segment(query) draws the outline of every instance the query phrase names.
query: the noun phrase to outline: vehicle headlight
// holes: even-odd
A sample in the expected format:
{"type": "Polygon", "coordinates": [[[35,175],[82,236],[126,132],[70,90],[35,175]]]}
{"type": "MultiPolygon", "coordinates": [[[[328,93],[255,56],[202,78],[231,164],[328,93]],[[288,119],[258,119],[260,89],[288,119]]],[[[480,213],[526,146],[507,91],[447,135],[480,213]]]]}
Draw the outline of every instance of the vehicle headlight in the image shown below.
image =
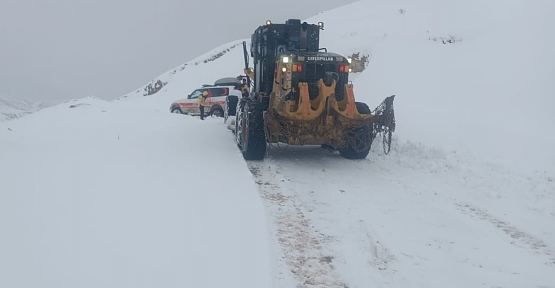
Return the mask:
{"type": "Polygon", "coordinates": [[[289,57],[287,56],[283,56],[282,61],[284,63],[289,63],[289,57]]]}

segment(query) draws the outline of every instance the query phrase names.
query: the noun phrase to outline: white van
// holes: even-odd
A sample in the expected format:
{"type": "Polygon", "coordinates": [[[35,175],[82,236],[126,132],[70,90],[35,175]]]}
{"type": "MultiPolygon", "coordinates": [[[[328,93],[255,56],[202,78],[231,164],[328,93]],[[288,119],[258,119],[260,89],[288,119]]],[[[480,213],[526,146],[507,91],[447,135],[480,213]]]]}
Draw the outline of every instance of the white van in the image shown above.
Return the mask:
{"type": "Polygon", "coordinates": [[[208,93],[205,103],[205,110],[206,115],[212,115],[218,117],[224,117],[224,110],[226,107],[226,99],[229,94],[234,88],[234,86],[206,86],[195,90],[187,96],[187,98],[177,100],[171,103],[170,112],[173,113],[195,115],[200,115],[200,110],[198,107],[198,97],[206,90],[208,93]]]}

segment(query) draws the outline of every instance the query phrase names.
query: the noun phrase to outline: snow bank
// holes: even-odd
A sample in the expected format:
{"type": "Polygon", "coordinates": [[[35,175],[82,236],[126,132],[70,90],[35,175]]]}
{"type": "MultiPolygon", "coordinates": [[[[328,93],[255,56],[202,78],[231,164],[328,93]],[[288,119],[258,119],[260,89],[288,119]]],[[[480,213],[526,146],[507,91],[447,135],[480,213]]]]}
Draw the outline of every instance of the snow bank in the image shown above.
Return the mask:
{"type": "Polygon", "coordinates": [[[0,286],[7,287],[254,287],[269,287],[271,283],[270,251],[265,214],[250,174],[240,154],[230,140],[220,119],[200,120],[150,108],[148,102],[108,102],[93,98],[73,100],[18,120],[0,124],[0,231],[0,286]]]}

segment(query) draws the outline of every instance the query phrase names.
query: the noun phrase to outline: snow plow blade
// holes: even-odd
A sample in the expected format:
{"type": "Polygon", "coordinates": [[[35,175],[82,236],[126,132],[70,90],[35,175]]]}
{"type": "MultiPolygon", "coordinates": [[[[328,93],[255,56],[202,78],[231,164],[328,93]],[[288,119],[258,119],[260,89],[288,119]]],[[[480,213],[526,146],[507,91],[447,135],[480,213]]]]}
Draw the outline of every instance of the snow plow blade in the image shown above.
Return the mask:
{"type": "Polygon", "coordinates": [[[366,104],[354,101],[353,84],[344,84],[344,97],[339,102],[335,97],[334,93],[336,84],[335,79],[329,86],[325,85],[322,78],[317,83],[318,95],[314,100],[310,100],[307,83],[299,83],[299,101],[288,100],[285,94],[273,94],[269,100],[269,108],[264,117],[268,143],[286,143],[292,145],[324,145],[333,147],[339,151],[350,148],[355,151],[349,154],[363,153],[368,150],[377,134],[385,131],[394,132],[395,124],[393,102],[395,95],[387,97],[372,113],[366,104]]]}

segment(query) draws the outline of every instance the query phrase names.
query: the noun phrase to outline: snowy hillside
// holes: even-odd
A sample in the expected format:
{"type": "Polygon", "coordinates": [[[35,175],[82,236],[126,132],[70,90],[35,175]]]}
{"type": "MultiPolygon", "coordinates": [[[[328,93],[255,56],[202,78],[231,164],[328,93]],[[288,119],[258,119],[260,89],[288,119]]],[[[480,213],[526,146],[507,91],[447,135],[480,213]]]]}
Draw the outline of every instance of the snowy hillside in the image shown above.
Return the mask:
{"type": "Polygon", "coordinates": [[[330,50],[345,54],[358,52],[369,57],[368,69],[354,81],[357,98],[374,104],[389,94],[397,94],[398,135],[406,139],[461,152],[470,152],[481,157],[531,169],[555,171],[555,137],[547,133],[555,126],[555,115],[550,109],[555,106],[555,88],[552,83],[555,73],[555,40],[544,36],[555,34],[552,15],[555,11],[555,1],[450,1],[432,0],[410,1],[406,0],[388,1],[363,1],[315,16],[308,21],[323,21],[327,24],[321,43],[330,50]],[[444,44],[440,39],[452,39],[456,42],[444,44]],[[349,15],[348,19],[336,16],[344,13],[349,15]]]}
{"type": "Polygon", "coordinates": [[[164,73],[142,87],[134,91],[116,99],[115,101],[131,99],[137,99],[146,96],[158,96],[170,94],[174,96],[183,98],[193,90],[204,84],[213,84],[216,79],[227,77],[233,77],[243,74],[243,49],[241,40],[222,45],[192,60],[164,73]]]}
{"type": "Polygon", "coordinates": [[[194,117],[168,113],[171,102],[216,79],[242,74],[243,64],[242,40],[223,45],[157,77],[152,82],[109,103],[95,98],[76,99],[17,120],[0,123],[0,229],[6,237],[0,237],[0,287],[190,287],[519,287],[555,287],[555,138],[552,134],[555,119],[549,108],[554,107],[555,42],[552,38],[554,1],[515,1],[363,0],[316,16],[308,20],[325,22],[321,43],[331,51],[347,55],[358,53],[369,60],[364,71],[352,75],[356,98],[374,107],[391,94],[397,95],[395,102],[397,128],[390,154],[384,155],[378,138],[367,160],[351,161],[317,147],[270,147],[265,161],[244,161],[223,121],[215,117],[203,122],[194,117]]]}
{"type": "Polygon", "coordinates": [[[16,98],[4,95],[0,95],[0,122],[16,119],[28,115],[41,109],[50,106],[49,104],[42,102],[29,101],[29,100],[16,99],[16,98]]]}

